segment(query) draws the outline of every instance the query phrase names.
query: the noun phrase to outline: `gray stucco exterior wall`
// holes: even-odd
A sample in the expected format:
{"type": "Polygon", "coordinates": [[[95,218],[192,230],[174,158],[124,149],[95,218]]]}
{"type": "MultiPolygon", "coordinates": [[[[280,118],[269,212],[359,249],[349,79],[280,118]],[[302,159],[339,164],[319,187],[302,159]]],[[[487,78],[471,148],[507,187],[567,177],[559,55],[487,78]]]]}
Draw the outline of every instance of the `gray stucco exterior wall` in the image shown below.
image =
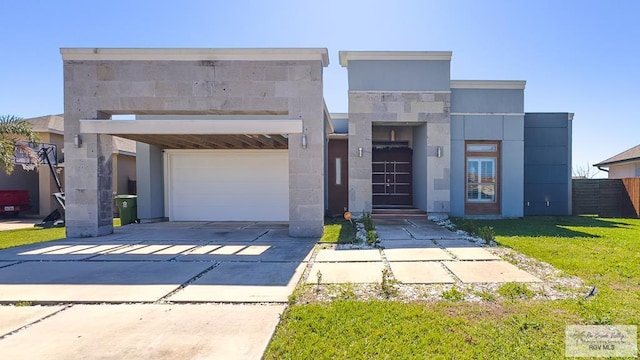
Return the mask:
{"type": "Polygon", "coordinates": [[[452,113],[524,113],[524,91],[519,89],[452,89],[451,95],[452,113]]]}
{"type": "Polygon", "coordinates": [[[568,215],[572,214],[571,203],[571,162],[571,124],[571,114],[565,113],[526,113],[524,121],[525,146],[524,153],[525,197],[524,215],[568,215]]]}
{"type": "Polygon", "coordinates": [[[349,90],[354,91],[366,90],[371,91],[450,91],[450,61],[440,60],[426,60],[422,61],[410,60],[350,60],[349,65],[349,90]]]}
{"type": "Polygon", "coordinates": [[[428,162],[427,125],[423,124],[419,126],[413,127],[413,136],[412,143],[413,151],[412,155],[413,169],[412,178],[413,184],[413,202],[415,207],[421,209],[426,210],[428,207],[428,162]]]}
{"type": "Polygon", "coordinates": [[[501,217],[523,217],[524,179],[524,116],[523,112],[524,104],[524,91],[520,89],[452,89],[451,102],[451,215],[456,216],[465,216],[466,187],[465,180],[465,142],[472,140],[495,140],[501,142],[500,185],[501,217]]]}
{"type": "Polygon", "coordinates": [[[136,165],[137,183],[141,184],[137,189],[137,209],[138,217],[143,221],[152,221],[164,219],[165,215],[164,202],[164,162],[162,149],[155,146],[137,142],[136,145],[136,165]]]}

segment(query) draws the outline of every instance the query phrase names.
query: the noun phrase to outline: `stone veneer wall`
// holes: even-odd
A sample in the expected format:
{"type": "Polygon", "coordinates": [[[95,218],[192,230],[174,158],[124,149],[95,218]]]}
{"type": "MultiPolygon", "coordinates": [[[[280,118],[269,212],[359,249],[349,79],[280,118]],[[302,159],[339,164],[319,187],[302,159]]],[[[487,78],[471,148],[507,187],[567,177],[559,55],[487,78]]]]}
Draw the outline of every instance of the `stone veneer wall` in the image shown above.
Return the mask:
{"type": "Polygon", "coordinates": [[[372,210],[372,180],[371,173],[372,151],[372,126],[378,123],[382,125],[411,125],[415,126],[426,125],[426,183],[414,183],[414,194],[418,186],[426,187],[426,199],[413,200],[415,206],[421,205],[426,212],[448,213],[450,205],[450,190],[449,185],[450,163],[450,91],[392,92],[349,91],[349,210],[355,213],[372,210]],[[437,146],[443,147],[442,158],[437,158],[437,146]],[[359,156],[359,147],[363,147],[363,157],[359,156]]]}
{"type": "Polygon", "coordinates": [[[66,191],[66,230],[69,237],[99,236],[112,233],[112,141],[110,135],[80,134],[83,143],[78,149],[74,144],[74,136],[79,135],[79,119],[109,119],[111,114],[286,114],[292,119],[303,119],[308,146],[305,150],[301,148],[301,134],[289,135],[290,209],[290,234],[294,236],[318,236],[322,234],[324,210],[324,140],[322,68],[322,61],[184,61],[64,60],[66,191]]]}

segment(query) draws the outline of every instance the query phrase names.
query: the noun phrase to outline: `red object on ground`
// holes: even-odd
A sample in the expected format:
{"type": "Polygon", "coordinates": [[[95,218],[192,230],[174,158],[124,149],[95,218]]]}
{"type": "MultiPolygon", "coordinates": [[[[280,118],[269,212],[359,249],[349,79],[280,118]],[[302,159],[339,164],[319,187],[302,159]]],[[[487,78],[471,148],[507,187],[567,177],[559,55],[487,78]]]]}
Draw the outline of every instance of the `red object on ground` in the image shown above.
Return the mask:
{"type": "Polygon", "coordinates": [[[29,194],[27,190],[0,190],[0,213],[16,213],[29,210],[33,207],[30,204],[29,194]]]}

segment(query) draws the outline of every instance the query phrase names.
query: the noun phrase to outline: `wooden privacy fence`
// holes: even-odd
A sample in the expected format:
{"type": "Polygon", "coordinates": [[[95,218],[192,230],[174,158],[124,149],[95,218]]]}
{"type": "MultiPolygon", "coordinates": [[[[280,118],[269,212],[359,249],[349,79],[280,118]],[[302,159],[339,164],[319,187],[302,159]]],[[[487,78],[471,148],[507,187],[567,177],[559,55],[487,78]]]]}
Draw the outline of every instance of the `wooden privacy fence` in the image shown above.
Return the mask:
{"type": "Polygon", "coordinates": [[[640,178],[626,178],[622,179],[573,179],[572,188],[573,190],[572,197],[573,215],[588,214],[595,214],[602,217],[629,217],[636,218],[640,217],[640,178]]]}

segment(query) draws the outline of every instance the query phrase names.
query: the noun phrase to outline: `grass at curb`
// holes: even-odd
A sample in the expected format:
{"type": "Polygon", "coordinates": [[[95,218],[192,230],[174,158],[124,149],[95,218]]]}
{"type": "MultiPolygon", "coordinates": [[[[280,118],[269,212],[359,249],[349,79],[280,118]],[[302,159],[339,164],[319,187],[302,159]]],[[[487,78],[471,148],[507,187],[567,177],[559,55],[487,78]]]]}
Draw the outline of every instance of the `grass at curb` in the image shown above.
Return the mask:
{"type": "Polygon", "coordinates": [[[65,238],[65,228],[52,228],[48,229],[36,228],[26,228],[22,229],[0,231],[0,249],[2,249],[31,244],[35,243],[44,242],[65,238]]]}
{"type": "MultiPolygon", "coordinates": [[[[52,228],[46,229],[33,227],[35,228],[29,228],[12,230],[0,231],[0,249],[10,248],[25,245],[62,239],[65,238],[65,228],[52,228]]],[[[113,223],[115,228],[116,227],[120,226],[120,219],[116,218],[113,223]]]]}
{"type": "Polygon", "coordinates": [[[447,301],[420,303],[404,303],[387,301],[318,303],[292,306],[285,312],[265,355],[266,359],[333,358],[366,359],[381,358],[421,359],[426,358],[476,358],[481,359],[564,358],[566,324],[607,324],[640,325],[640,219],[602,219],[590,217],[534,217],[525,219],[478,221],[478,226],[494,226],[497,241],[502,245],[549,263],[561,270],[580,277],[588,284],[599,288],[596,297],[553,301],[529,300],[526,288],[506,284],[503,291],[514,299],[473,303],[458,301],[447,301]]]}

